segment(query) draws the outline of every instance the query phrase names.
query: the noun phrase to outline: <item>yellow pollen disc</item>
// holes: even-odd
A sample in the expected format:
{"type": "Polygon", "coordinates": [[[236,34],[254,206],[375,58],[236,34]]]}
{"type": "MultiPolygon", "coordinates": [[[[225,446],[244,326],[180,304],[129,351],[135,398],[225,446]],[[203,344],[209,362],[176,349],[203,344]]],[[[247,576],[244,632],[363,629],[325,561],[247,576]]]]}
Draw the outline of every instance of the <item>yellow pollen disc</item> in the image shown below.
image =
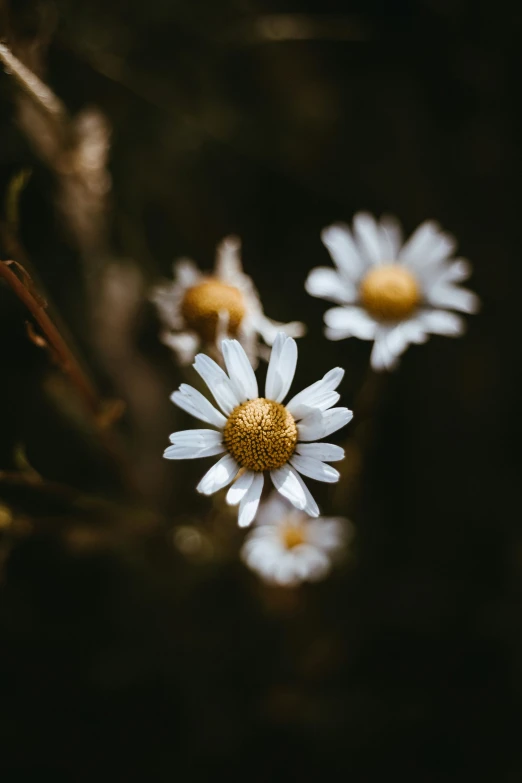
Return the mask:
{"type": "Polygon", "coordinates": [[[306,539],[305,538],[303,530],[301,528],[293,526],[288,526],[284,528],[282,533],[284,546],[288,549],[291,549],[304,543],[306,539]]]}
{"type": "Polygon", "coordinates": [[[363,280],[360,289],[361,299],[366,310],[374,317],[379,320],[388,321],[402,320],[412,314],[420,302],[421,296],[416,280],[410,272],[402,266],[397,264],[390,264],[377,267],[371,270],[363,280]]]}
{"type": "Polygon", "coordinates": [[[240,467],[259,472],[280,468],[287,463],[294,451],[297,441],[297,426],[292,416],[282,404],[263,398],[258,398],[241,404],[232,411],[225,426],[223,433],[224,444],[240,467]]]}
{"type": "Polygon", "coordinates": [[[241,291],[235,287],[226,284],[215,278],[207,278],[200,283],[188,289],[185,294],[181,306],[182,315],[188,327],[195,331],[206,341],[211,342],[215,339],[219,313],[224,311],[228,312],[228,331],[230,335],[235,335],[245,314],[245,303],[241,291]]]}

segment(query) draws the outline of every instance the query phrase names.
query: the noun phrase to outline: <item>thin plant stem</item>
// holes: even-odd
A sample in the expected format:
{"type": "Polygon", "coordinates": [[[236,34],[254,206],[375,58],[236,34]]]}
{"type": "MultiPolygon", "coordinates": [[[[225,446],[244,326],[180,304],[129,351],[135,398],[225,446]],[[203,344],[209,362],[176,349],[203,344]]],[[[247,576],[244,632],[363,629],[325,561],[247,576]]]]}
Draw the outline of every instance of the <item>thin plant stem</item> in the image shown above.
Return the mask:
{"type": "MultiPolygon", "coordinates": [[[[68,377],[86,406],[96,418],[101,412],[102,403],[93,385],[85,373],[74,355],[47,313],[43,301],[9,268],[17,263],[12,261],[1,261],[0,266],[0,277],[4,279],[19,299],[27,308],[41,329],[62,370],[68,377]]],[[[23,267],[17,265],[29,281],[30,279],[23,267]]]]}
{"type": "Polygon", "coordinates": [[[0,43],[0,59],[7,71],[30,98],[51,118],[58,124],[65,127],[69,121],[68,113],[64,105],[46,84],[18,59],[4,43],[0,43]]]}

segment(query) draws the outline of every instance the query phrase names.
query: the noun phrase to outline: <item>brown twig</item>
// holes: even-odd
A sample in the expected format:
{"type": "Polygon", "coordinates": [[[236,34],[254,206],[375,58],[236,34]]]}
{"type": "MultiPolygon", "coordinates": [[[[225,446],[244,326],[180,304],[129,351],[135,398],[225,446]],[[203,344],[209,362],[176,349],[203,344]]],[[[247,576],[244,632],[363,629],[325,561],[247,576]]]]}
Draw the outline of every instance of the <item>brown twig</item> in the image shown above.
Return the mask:
{"type": "Polygon", "coordinates": [[[0,43],[0,61],[15,80],[28,96],[51,118],[58,124],[65,126],[69,120],[65,106],[46,84],[31,70],[18,59],[5,44],[0,43]]]}
{"type": "Polygon", "coordinates": [[[25,281],[23,281],[9,268],[17,262],[11,261],[0,261],[0,277],[4,279],[19,299],[27,308],[41,329],[63,372],[67,374],[88,409],[97,417],[102,411],[102,403],[94,387],[58,330],[47,314],[43,300],[37,294],[32,292],[28,284],[30,278],[27,272],[18,263],[16,267],[22,271],[25,281]]]}

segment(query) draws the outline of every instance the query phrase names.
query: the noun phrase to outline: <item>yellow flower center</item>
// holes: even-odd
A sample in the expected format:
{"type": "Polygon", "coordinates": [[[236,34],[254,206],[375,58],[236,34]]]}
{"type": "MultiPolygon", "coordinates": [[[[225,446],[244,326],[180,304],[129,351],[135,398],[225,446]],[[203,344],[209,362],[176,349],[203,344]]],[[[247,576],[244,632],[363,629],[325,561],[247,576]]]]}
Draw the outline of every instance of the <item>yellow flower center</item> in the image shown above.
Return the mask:
{"type": "Polygon", "coordinates": [[[235,287],[226,284],[215,278],[207,278],[200,283],[188,289],[185,294],[181,306],[182,315],[188,327],[197,332],[206,341],[211,342],[215,339],[219,314],[224,311],[228,313],[228,333],[233,336],[237,334],[238,329],[245,314],[245,303],[241,291],[235,287]]]}
{"type": "Polygon", "coordinates": [[[282,532],[283,541],[284,545],[287,549],[291,549],[304,543],[306,540],[303,529],[299,527],[293,526],[286,526],[282,532]]]}
{"type": "Polygon", "coordinates": [[[286,464],[293,453],[297,442],[297,426],[292,416],[282,404],[263,398],[258,398],[241,404],[232,411],[225,426],[223,433],[224,444],[241,468],[260,472],[279,468],[286,464]]]}
{"type": "Polygon", "coordinates": [[[360,288],[361,300],[366,310],[376,319],[386,321],[393,321],[405,319],[415,310],[421,300],[421,294],[415,278],[405,267],[397,264],[390,264],[377,267],[371,270],[363,280],[360,288]]]}

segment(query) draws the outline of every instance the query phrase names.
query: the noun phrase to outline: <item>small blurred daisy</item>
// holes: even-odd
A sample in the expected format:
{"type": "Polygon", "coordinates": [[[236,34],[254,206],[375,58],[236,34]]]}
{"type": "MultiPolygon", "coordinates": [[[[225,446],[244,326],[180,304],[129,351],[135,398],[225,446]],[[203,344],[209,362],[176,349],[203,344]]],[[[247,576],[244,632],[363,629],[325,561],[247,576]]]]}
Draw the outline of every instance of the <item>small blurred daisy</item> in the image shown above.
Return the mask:
{"type": "Polygon", "coordinates": [[[271,347],[279,330],[293,337],[300,337],[305,331],[304,324],[297,322],[283,324],[273,321],[264,315],[259,297],[251,279],[243,273],[240,257],[240,239],[231,236],[222,241],[217,250],[214,273],[210,275],[203,274],[192,261],[184,259],[174,264],[174,280],[155,287],[151,295],[151,301],[155,304],[164,328],[160,336],[163,343],[173,350],[181,364],[188,364],[193,361],[197,351],[204,345],[220,360],[219,346],[222,339],[236,336],[255,365],[259,356],[264,354],[263,346],[259,343],[259,336],[271,347]]]}
{"type": "Polygon", "coordinates": [[[285,407],[282,403],[290,388],[295,372],[297,360],[297,346],[295,340],[279,332],[272,348],[266,379],[265,397],[260,397],[256,377],[246,354],[237,340],[224,340],[222,344],[224,361],[228,374],[205,354],[198,354],[193,365],[212,393],[221,411],[214,407],[204,396],[191,386],[184,384],[170,397],[174,403],[195,417],[216,428],[177,432],[170,436],[172,445],[165,450],[164,456],[169,459],[187,459],[225,454],[206,474],[196,488],[203,494],[210,495],[233,482],[226,499],[230,505],[239,505],[238,524],[243,527],[251,523],[256,513],[264,483],[264,471],[269,472],[275,488],[297,508],[314,517],[320,514],[316,503],[299,474],[328,483],[339,481],[339,472],[324,462],[342,460],[345,450],[333,444],[312,442],[328,436],[348,423],[354,414],[346,408],[333,408],[340,396],[335,390],[341,381],[345,371],[336,367],[321,379],[292,398],[285,407]]]}
{"type": "Polygon", "coordinates": [[[391,370],[396,366],[398,358],[410,343],[424,343],[430,333],[457,337],[464,332],[464,321],[449,309],[473,314],[479,308],[479,300],[475,294],[456,285],[471,274],[470,264],[462,259],[451,259],[456,246],[455,240],[441,230],[437,223],[430,221],[423,223],[403,245],[400,225],[393,218],[382,218],[378,223],[370,214],[358,213],[353,220],[353,234],[346,225],[334,225],[322,231],[322,239],[338,269],[318,267],[309,274],[305,286],[309,294],[335,302],[340,305],[325,312],[326,336],[333,341],[353,336],[374,342],[371,358],[372,367],[377,370],[391,370]]]}
{"type": "Polygon", "coordinates": [[[301,511],[295,510],[274,492],[268,500],[261,505],[255,526],[247,537],[241,551],[241,557],[247,566],[257,573],[267,582],[283,586],[294,586],[304,581],[317,581],[323,579],[329,572],[336,554],[346,545],[353,534],[351,524],[347,519],[333,518],[312,519],[301,511]]]}

